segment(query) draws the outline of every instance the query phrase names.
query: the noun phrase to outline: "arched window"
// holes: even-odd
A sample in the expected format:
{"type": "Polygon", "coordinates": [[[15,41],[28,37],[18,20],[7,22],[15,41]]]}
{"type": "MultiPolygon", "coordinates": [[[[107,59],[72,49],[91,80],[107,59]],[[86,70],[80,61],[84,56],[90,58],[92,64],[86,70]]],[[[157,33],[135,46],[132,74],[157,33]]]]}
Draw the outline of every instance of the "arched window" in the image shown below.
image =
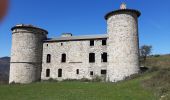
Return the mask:
{"type": "Polygon", "coordinates": [[[46,77],[50,77],[50,69],[46,69],[46,77]]]}
{"type": "Polygon", "coordinates": [[[61,62],[66,62],[66,54],[62,54],[61,62]]]}
{"type": "Polygon", "coordinates": [[[62,77],[62,69],[58,69],[58,77],[62,77]]]}
{"type": "Polygon", "coordinates": [[[95,61],[95,53],[89,53],[89,61],[90,63],[94,63],[95,61]]]}
{"type": "Polygon", "coordinates": [[[51,55],[49,54],[47,54],[46,62],[49,63],[51,62],[51,55]]]}
{"type": "Polygon", "coordinates": [[[101,58],[102,62],[107,62],[107,53],[105,51],[102,55],[101,53],[101,58]]]}

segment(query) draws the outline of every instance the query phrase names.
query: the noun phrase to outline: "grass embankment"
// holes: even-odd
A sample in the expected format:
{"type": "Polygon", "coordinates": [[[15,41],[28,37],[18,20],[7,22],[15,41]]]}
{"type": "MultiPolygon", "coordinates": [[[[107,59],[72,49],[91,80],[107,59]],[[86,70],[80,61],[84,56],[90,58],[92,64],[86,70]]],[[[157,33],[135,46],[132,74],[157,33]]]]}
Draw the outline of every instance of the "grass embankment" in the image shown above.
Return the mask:
{"type": "Polygon", "coordinates": [[[118,83],[112,84],[114,83],[102,83],[98,82],[94,83],[90,82],[49,82],[35,83],[27,85],[1,85],[0,88],[0,100],[154,100],[158,99],[154,96],[153,92],[143,88],[141,82],[143,80],[150,78],[154,73],[146,75],[145,75],[135,79],[124,81],[118,83]]]}
{"type": "Polygon", "coordinates": [[[161,56],[159,57],[149,57],[146,63],[144,64],[148,66],[152,66],[155,68],[151,68],[148,72],[135,76],[135,78],[133,77],[129,80],[125,80],[121,82],[115,83],[102,83],[98,82],[94,83],[90,82],[50,82],[35,83],[26,85],[0,85],[0,100],[160,100],[161,95],[162,96],[161,100],[170,100],[170,72],[169,68],[170,56],[161,56]]]}
{"type": "Polygon", "coordinates": [[[148,57],[146,61],[143,65],[149,67],[151,71],[156,72],[158,73],[149,79],[143,81],[143,83],[144,87],[149,89],[153,91],[157,97],[158,96],[162,100],[170,100],[170,55],[165,55],[161,56],[156,56],[148,57]]]}

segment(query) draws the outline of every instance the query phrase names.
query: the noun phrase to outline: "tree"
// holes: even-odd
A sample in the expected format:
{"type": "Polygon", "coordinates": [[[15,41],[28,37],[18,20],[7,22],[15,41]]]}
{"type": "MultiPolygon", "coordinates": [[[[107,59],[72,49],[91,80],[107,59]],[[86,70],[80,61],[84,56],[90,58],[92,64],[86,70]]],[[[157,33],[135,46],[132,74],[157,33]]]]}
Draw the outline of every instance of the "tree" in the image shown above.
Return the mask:
{"type": "Polygon", "coordinates": [[[150,45],[144,45],[140,47],[140,57],[144,60],[142,61],[146,61],[147,56],[149,56],[150,55],[152,50],[152,46],[150,45]]]}

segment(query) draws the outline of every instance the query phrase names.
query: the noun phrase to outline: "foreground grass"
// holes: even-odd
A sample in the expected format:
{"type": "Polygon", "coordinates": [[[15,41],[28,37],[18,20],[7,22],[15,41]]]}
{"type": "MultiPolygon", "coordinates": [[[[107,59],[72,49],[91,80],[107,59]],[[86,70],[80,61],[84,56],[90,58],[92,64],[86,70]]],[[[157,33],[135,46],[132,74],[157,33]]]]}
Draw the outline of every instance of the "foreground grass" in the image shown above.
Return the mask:
{"type": "Polygon", "coordinates": [[[27,85],[1,85],[0,88],[0,100],[155,100],[159,99],[155,96],[153,92],[143,88],[141,82],[143,80],[150,78],[153,74],[154,73],[143,76],[139,77],[140,78],[125,81],[113,84],[114,83],[96,83],[76,82],[49,82],[35,83],[27,85]]]}
{"type": "Polygon", "coordinates": [[[152,57],[147,58],[147,62],[143,65],[150,66],[150,69],[154,67],[156,70],[145,73],[143,75],[139,75],[135,78],[130,80],[126,80],[121,82],[115,83],[100,83],[74,82],[48,82],[36,83],[25,85],[0,85],[0,100],[170,100],[170,56],[166,55],[168,56],[152,57]]]}

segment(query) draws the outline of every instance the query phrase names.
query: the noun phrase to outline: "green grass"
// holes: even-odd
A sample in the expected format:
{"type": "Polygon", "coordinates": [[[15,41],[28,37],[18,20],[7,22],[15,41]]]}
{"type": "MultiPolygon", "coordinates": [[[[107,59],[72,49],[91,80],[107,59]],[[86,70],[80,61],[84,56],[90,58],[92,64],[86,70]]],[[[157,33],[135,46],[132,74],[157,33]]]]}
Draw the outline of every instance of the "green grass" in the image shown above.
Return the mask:
{"type": "Polygon", "coordinates": [[[99,83],[101,82],[96,83],[90,82],[91,83],[83,82],[48,82],[36,83],[25,85],[1,85],[0,88],[0,100],[157,100],[157,98],[152,91],[146,89],[142,87],[141,81],[150,78],[153,74],[152,72],[151,74],[145,75],[135,79],[129,80],[124,81],[113,84],[114,83],[99,83]]]}
{"type": "Polygon", "coordinates": [[[152,70],[142,74],[137,75],[128,80],[126,80],[116,83],[84,82],[72,81],[66,82],[68,81],[62,82],[43,82],[35,83],[24,85],[0,85],[0,100],[160,100],[160,96],[164,96],[162,100],[170,100],[170,56],[166,55],[168,56],[152,57],[147,58],[147,63],[146,61],[145,65],[150,67],[151,68],[157,68],[156,70],[152,70]]]}

